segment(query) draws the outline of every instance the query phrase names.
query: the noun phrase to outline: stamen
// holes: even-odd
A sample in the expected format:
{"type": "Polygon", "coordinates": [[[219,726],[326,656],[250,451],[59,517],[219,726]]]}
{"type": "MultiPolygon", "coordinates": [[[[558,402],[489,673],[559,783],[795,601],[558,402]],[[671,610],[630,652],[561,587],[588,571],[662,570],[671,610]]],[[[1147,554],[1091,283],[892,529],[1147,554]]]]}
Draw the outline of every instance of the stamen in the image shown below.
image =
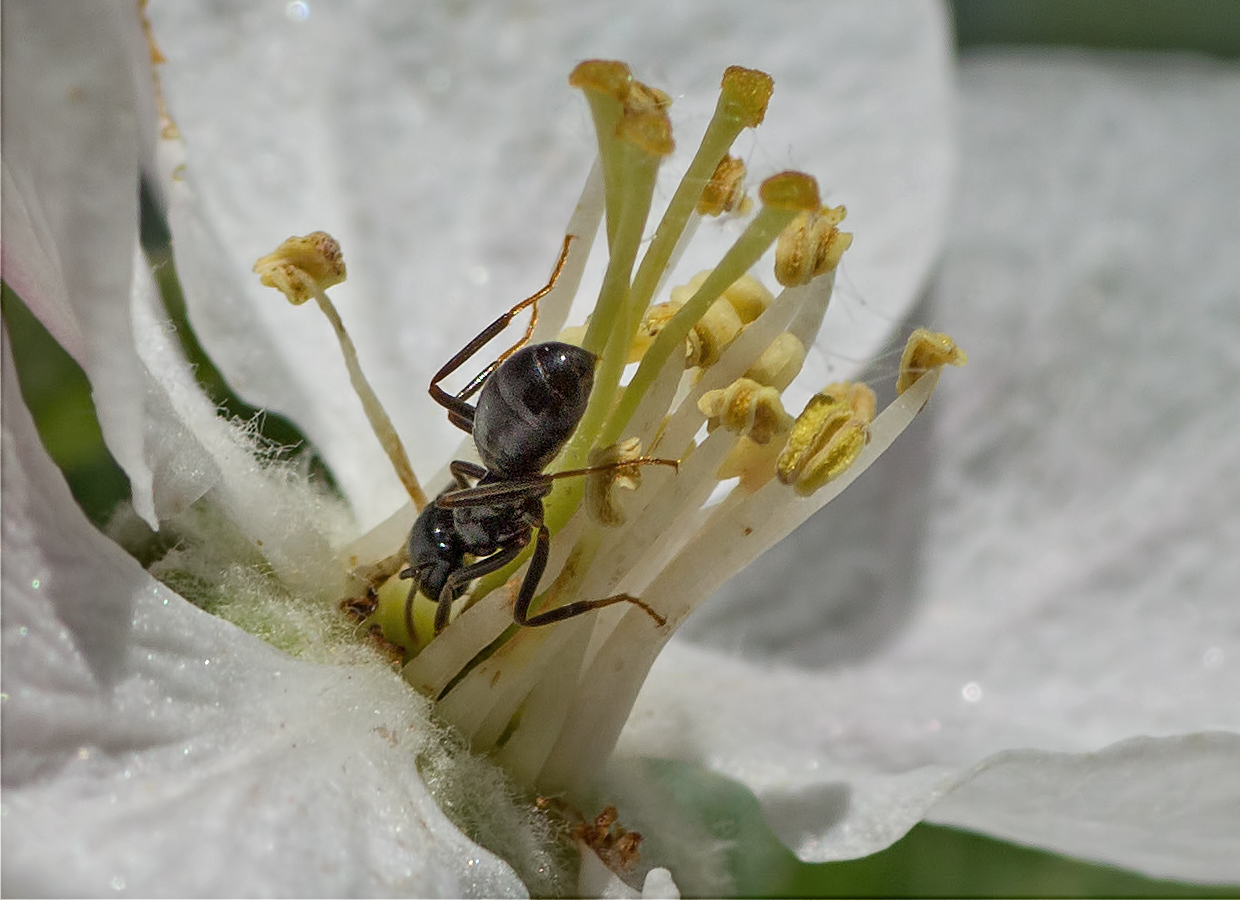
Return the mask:
{"type": "Polygon", "coordinates": [[[967,354],[958,348],[953,339],[946,334],[933,332],[923,328],[918,328],[910,335],[901,358],[900,371],[897,382],[897,393],[902,394],[909,388],[926,372],[944,365],[961,366],[967,364],[967,354]]]}
{"type": "Polygon", "coordinates": [[[361,401],[369,423],[416,508],[420,510],[427,504],[427,497],[416,478],[404,447],[390,419],[362,372],[355,348],[334,306],[326,293],[326,288],[345,281],[346,269],[338,242],[325,232],[319,231],[308,235],[289,237],[274,251],[256,261],[253,268],[263,284],[281,291],[293,305],[301,305],[313,296],[335,331],[349,374],[351,385],[361,401]]]}
{"type": "Polygon", "coordinates": [[[752,205],[743,188],[743,181],[746,169],[744,163],[741,159],[727,155],[719,163],[703,191],[695,211],[702,215],[719,216],[726,212],[747,213],[752,205]]]}
{"type": "Polygon", "coordinates": [[[777,462],[776,469],[780,481],[791,486],[802,496],[808,496],[846,470],[858,457],[868,441],[868,429],[876,410],[876,400],[872,390],[860,383],[841,382],[830,385],[812,397],[795,423],[784,449],[777,462]]]}
{"type": "Polygon", "coordinates": [[[725,388],[705,392],[698,402],[699,409],[708,419],[708,427],[721,426],[732,432],[745,435],[760,445],[767,444],[776,434],[789,431],[794,422],[784,409],[778,389],[760,384],[752,379],[741,377],[725,388]]]}
{"type": "Polygon", "coordinates": [[[836,267],[843,253],[852,244],[853,234],[839,231],[837,226],[845,217],[846,211],[843,206],[833,208],[827,207],[799,215],[780,236],[776,252],[775,275],[780,284],[788,287],[804,284],[836,267]]]}
{"type": "MultiPolygon", "coordinates": [[[[585,491],[586,506],[592,517],[605,527],[615,527],[625,523],[626,517],[623,509],[619,504],[615,494],[617,487],[632,491],[641,486],[641,469],[637,466],[594,472],[586,478],[585,491]]],[[[634,437],[614,445],[592,451],[589,460],[590,467],[614,465],[623,461],[634,461],[641,457],[641,441],[634,437]]]]}

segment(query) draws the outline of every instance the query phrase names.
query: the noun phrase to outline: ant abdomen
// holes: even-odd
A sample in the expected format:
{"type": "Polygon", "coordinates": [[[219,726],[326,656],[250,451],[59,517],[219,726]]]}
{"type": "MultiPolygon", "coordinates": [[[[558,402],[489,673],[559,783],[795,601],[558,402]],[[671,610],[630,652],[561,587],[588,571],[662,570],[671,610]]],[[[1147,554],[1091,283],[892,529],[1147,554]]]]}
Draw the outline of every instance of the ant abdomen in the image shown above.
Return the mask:
{"type": "Polygon", "coordinates": [[[541,472],[553,459],[572,434],[585,411],[592,387],[596,356],[580,347],[560,342],[548,342],[525,347],[512,354],[487,380],[479,396],[473,423],[473,435],[482,462],[490,473],[501,478],[541,472]]]}

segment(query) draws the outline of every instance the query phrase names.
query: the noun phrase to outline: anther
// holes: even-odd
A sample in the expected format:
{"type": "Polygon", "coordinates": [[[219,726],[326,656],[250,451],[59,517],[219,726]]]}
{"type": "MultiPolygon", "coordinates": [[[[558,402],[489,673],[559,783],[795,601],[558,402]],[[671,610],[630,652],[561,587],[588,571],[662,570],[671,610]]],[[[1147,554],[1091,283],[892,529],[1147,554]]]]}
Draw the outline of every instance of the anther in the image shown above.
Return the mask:
{"type": "Polygon", "coordinates": [[[743,377],[724,388],[705,392],[699,399],[698,408],[708,419],[708,426],[721,426],[732,432],[745,435],[760,445],[767,444],[777,434],[787,432],[793,424],[793,418],[784,410],[778,390],[743,377]]]}
{"type": "Polygon", "coordinates": [[[962,366],[967,363],[967,354],[957,346],[952,338],[945,334],[933,332],[923,328],[918,328],[910,335],[902,355],[897,383],[897,392],[901,394],[915,383],[925,372],[945,365],[962,366]]]}
{"type": "Polygon", "coordinates": [[[793,486],[799,495],[808,496],[846,470],[860,454],[869,438],[868,430],[876,412],[876,400],[872,390],[860,383],[841,382],[829,385],[812,398],[794,424],[786,444],[776,463],[776,472],[782,483],[793,486]]]}
{"type": "Polygon", "coordinates": [[[838,226],[847,213],[843,206],[833,208],[824,207],[815,212],[802,212],[780,234],[776,250],[775,274],[779,283],[787,287],[805,284],[836,267],[843,253],[852,243],[852,234],[839,231],[838,226]]]}
{"type": "MultiPolygon", "coordinates": [[[[591,473],[585,479],[585,502],[592,517],[604,526],[615,527],[625,523],[625,514],[615,494],[616,489],[636,490],[641,485],[641,468],[635,465],[631,467],[617,467],[591,473]]],[[[614,466],[618,463],[638,460],[641,456],[641,443],[635,436],[616,444],[592,450],[589,457],[590,467],[614,466]]]]}
{"type": "Polygon", "coordinates": [[[337,311],[326,293],[325,289],[345,281],[346,270],[339,243],[326,232],[318,231],[308,235],[289,237],[273,252],[256,261],[252,270],[260,276],[261,283],[281,291],[292,304],[301,305],[313,296],[335,331],[349,373],[351,385],[361,401],[369,423],[416,508],[420,510],[426,505],[427,498],[414,473],[400,438],[373,390],[362,373],[356,350],[337,311]]]}
{"type": "Polygon", "coordinates": [[[806,356],[806,349],[797,336],[788,332],[779,334],[745,373],[745,377],[765,385],[769,385],[779,391],[786,389],[800,372],[806,356]]]}
{"type": "Polygon", "coordinates": [[[317,231],[307,235],[289,237],[275,251],[255,261],[253,271],[260,275],[261,284],[280,290],[293,305],[300,305],[331,287],[343,282],[347,274],[339,243],[327,232],[317,231]]]}
{"type": "Polygon", "coordinates": [[[701,215],[719,216],[725,213],[739,212],[743,214],[748,211],[752,204],[745,194],[743,186],[745,171],[745,163],[740,159],[726,154],[718,165],[703,190],[696,209],[701,215]]]}

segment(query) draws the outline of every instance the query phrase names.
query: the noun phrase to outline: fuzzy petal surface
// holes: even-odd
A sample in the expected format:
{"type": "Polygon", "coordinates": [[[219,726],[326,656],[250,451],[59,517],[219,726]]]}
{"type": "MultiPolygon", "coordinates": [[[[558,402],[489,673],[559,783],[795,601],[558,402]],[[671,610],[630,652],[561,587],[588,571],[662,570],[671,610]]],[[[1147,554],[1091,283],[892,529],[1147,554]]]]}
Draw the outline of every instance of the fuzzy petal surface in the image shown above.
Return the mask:
{"type": "Polygon", "coordinates": [[[525,890],[508,866],[465,839],[441,812],[418,777],[415,759],[430,731],[427,705],[383,667],[345,669],[299,663],[222,621],[199,611],[157,581],[87,522],[39,441],[10,367],[5,369],[3,403],[3,888],[5,895],[296,896],[324,895],[515,896],[525,890]]]}

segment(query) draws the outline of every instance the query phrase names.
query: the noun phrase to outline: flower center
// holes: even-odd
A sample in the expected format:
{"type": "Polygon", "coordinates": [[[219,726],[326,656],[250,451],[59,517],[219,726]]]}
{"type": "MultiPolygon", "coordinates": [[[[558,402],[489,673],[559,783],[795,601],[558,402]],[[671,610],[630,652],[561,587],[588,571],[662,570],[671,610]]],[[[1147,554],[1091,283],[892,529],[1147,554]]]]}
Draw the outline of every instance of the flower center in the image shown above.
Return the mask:
{"type": "Polygon", "coordinates": [[[660,162],[674,149],[666,94],[636,81],[623,63],[590,60],[569,77],[586,95],[596,129],[599,156],[549,283],[493,322],[440,370],[429,387],[453,424],[470,434],[485,465],[463,460],[452,463],[453,480],[429,503],[409,468],[398,439],[361,376],[349,339],[324,290],[344,273],[338,247],[321,235],[291,240],[255,268],[296,303],[314,295],[340,337],[354,384],[419,513],[406,546],[353,572],[362,598],[350,601],[354,613],[405,650],[404,675],[479,752],[491,752],[520,783],[548,793],[585,790],[608,756],[653,659],[686,616],[721,584],[838,493],[888,446],[928,399],[941,366],[965,361],[947,337],[918,331],[904,353],[897,401],[876,416],[874,393],[863,384],[829,384],[795,417],[783,408],[782,393],[797,375],[827,311],[837,265],[853,237],[839,230],[845,209],[822,207],[815,181],[804,173],[782,172],[761,182],[756,210],[744,191],[744,163],[727,154],[742,129],[762,123],[773,85],[769,75],[733,66],[724,73],[719,103],[696,152],[642,254],[660,162]],[[717,264],[653,303],[703,216],[750,216],[717,264]],[[607,265],[593,313],[583,325],[562,329],[555,342],[533,340],[560,328],[597,230],[603,223],[607,265]],[[523,337],[488,364],[482,349],[527,308],[532,317],[523,337]],[[751,270],[776,243],[774,278],[784,289],[775,297],[751,270]],[[441,383],[481,368],[456,394],[441,383]]]}

